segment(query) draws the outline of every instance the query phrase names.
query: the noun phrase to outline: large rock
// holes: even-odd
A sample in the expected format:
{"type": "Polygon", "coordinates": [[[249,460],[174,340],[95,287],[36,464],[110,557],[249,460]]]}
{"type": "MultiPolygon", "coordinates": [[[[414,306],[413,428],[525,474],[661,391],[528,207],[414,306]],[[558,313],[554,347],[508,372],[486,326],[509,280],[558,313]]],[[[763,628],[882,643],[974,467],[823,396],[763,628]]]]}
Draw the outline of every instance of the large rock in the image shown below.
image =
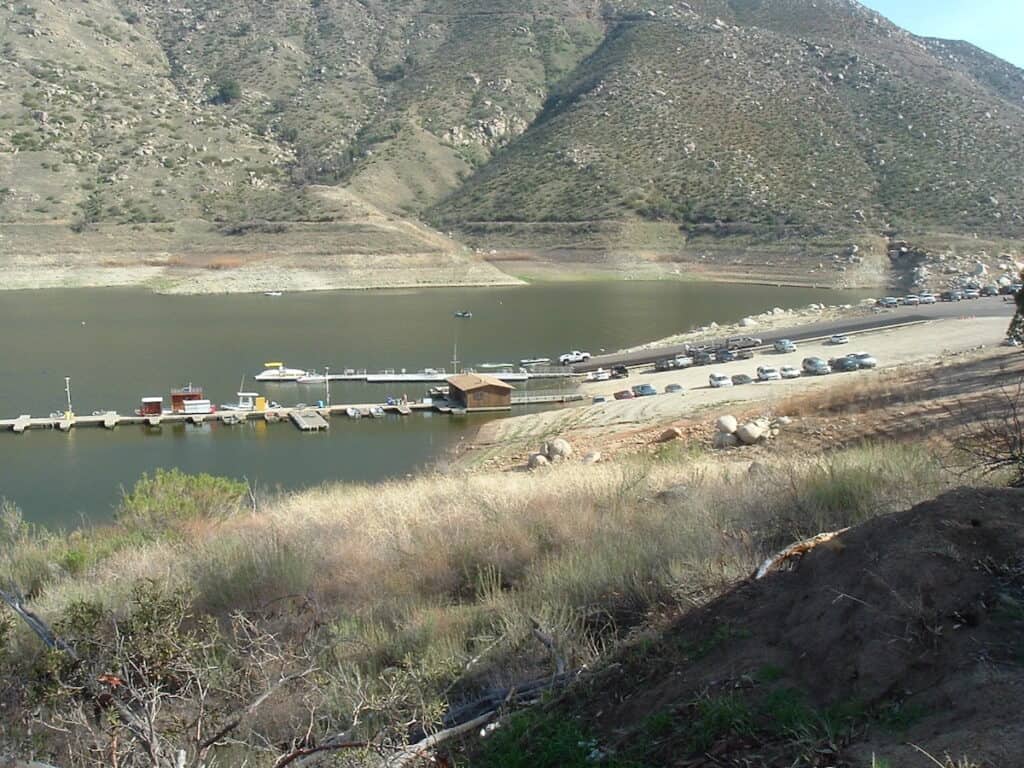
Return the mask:
{"type": "Polygon", "coordinates": [[[528,463],[528,468],[532,470],[541,468],[547,466],[549,462],[548,458],[544,455],[540,453],[534,453],[529,456],[528,463]]]}
{"type": "Polygon", "coordinates": [[[723,449],[737,447],[739,444],[739,438],[734,434],[719,432],[715,434],[713,441],[713,447],[716,449],[723,449]]]}
{"type": "Polygon", "coordinates": [[[740,327],[753,327],[759,324],[753,317],[743,317],[739,323],[740,327]]]}
{"type": "Polygon", "coordinates": [[[761,424],[754,422],[749,422],[739,427],[736,434],[739,440],[745,445],[753,445],[762,439],[765,435],[766,430],[761,424]]]}
{"type": "Polygon", "coordinates": [[[549,460],[554,460],[557,458],[564,459],[573,456],[573,449],[570,443],[566,440],[562,438],[555,438],[544,443],[540,452],[549,460]]]}
{"type": "Polygon", "coordinates": [[[723,415],[718,418],[716,422],[716,426],[719,433],[726,434],[734,434],[737,430],[739,425],[737,419],[731,415],[723,415]]]}
{"type": "Polygon", "coordinates": [[[601,452],[597,451],[592,451],[585,454],[582,458],[582,463],[587,464],[595,464],[601,461],[602,456],[601,452]]]}
{"type": "Polygon", "coordinates": [[[671,427],[662,433],[657,440],[658,443],[663,443],[683,438],[683,432],[677,427],[671,427]]]}

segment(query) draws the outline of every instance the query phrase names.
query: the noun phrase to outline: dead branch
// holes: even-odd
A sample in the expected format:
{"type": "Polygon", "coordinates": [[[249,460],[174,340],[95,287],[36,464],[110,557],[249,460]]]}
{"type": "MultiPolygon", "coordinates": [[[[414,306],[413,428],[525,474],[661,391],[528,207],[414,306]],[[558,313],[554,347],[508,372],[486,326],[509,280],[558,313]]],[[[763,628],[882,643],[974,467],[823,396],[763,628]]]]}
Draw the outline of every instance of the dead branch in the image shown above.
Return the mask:
{"type": "Polygon", "coordinates": [[[419,742],[406,748],[400,752],[385,759],[381,764],[382,768],[402,768],[417,759],[423,757],[425,753],[443,742],[472,730],[489,722],[498,716],[498,710],[493,710],[460,725],[454,726],[428,736],[419,742]]]}
{"type": "Polygon", "coordinates": [[[822,533],[791,545],[764,561],[755,574],[755,579],[760,579],[772,572],[779,569],[784,563],[801,557],[816,547],[829,542],[849,530],[849,526],[836,531],[822,533]]]}

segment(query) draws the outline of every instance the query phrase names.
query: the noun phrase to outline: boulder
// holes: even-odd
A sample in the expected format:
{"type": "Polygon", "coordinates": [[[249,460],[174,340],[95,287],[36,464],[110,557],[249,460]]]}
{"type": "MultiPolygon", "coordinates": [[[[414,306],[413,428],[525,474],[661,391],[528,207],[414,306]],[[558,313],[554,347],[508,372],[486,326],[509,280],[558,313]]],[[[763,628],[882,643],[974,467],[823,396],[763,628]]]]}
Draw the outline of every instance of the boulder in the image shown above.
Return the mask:
{"type": "Polygon", "coordinates": [[[792,422],[792,418],[787,416],[777,416],[774,421],[773,424],[778,427],[782,427],[790,425],[792,422]]]}
{"type": "Polygon", "coordinates": [[[747,316],[741,319],[739,323],[740,327],[752,327],[758,325],[758,322],[752,317],[747,316]]]}
{"type": "Polygon", "coordinates": [[[733,434],[719,432],[715,434],[713,441],[713,447],[716,449],[724,449],[736,447],[739,445],[739,438],[734,434],[733,434]]]}
{"type": "Polygon", "coordinates": [[[597,451],[592,451],[585,454],[582,458],[582,463],[587,464],[595,464],[601,461],[602,456],[601,452],[597,451]]]}
{"type": "Polygon", "coordinates": [[[659,437],[656,442],[663,443],[683,438],[683,432],[677,427],[671,427],[663,432],[659,437]]]}
{"type": "Polygon", "coordinates": [[[716,423],[717,431],[723,434],[734,434],[738,428],[738,421],[733,415],[723,415],[717,419],[716,423]]]}
{"type": "Polygon", "coordinates": [[[548,465],[549,461],[546,456],[540,453],[535,453],[530,455],[528,462],[528,468],[532,470],[541,468],[548,465]]]}
{"type": "Polygon", "coordinates": [[[763,426],[755,422],[749,422],[739,427],[736,434],[741,443],[745,445],[753,445],[762,439],[765,434],[765,430],[763,426]]]}
{"type": "Polygon", "coordinates": [[[550,461],[556,458],[570,458],[573,454],[573,449],[570,443],[566,440],[562,438],[555,438],[544,443],[541,449],[541,453],[550,461]]]}

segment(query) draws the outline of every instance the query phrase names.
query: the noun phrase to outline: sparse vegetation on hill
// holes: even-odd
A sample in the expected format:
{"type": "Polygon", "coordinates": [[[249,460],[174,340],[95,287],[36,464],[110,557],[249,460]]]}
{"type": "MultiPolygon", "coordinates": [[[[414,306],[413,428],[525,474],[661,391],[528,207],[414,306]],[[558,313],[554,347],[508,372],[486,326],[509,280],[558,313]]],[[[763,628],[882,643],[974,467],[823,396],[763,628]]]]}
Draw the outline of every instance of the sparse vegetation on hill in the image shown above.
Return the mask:
{"type": "Polygon", "coordinates": [[[334,732],[387,751],[444,725],[446,713],[499,689],[591,663],[647,622],[708,599],[752,571],[767,554],[802,536],[872,518],[931,496],[950,481],[926,453],[895,448],[854,450],[816,461],[793,460],[757,475],[668,449],[655,458],[589,467],[564,465],[546,473],[423,479],[376,488],[330,487],[264,503],[254,514],[231,484],[169,473],[146,479],[125,498],[118,526],[61,537],[25,528],[8,509],[2,553],[3,582],[21,585],[30,606],[76,649],[80,662],[43,652],[39,640],[23,627],[10,625],[0,648],[4,703],[1,742],[20,755],[47,756],[69,766],[102,764],[147,765],[124,720],[77,718],[96,704],[82,685],[99,674],[117,675],[126,687],[105,693],[161,704],[155,727],[166,754],[199,749],[185,724],[202,715],[204,732],[213,733],[281,677],[287,680],[215,751],[220,758],[266,766],[295,748],[316,746],[334,732]],[[39,742],[39,721],[61,727],[39,742]],[[183,500],[180,509],[166,504],[172,493],[183,500]],[[201,691],[209,693],[199,713],[201,691]]]}
{"type": "MultiPolygon", "coordinates": [[[[4,54],[0,77],[0,184],[5,189],[2,221],[36,228],[38,247],[59,246],[52,233],[102,230],[111,248],[129,250],[153,239],[153,227],[205,222],[210,233],[249,219],[324,223],[343,231],[370,211],[430,222],[485,248],[515,228],[516,248],[563,255],[579,223],[616,232],[603,247],[635,254],[681,254],[733,244],[735,250],[791,244],[806,258],[820,258],[822,236],[866,244],[882,230],[908,237],[950,234],[1024,240],[1022,185],[1024,72],[965,44],[915,38],[853,2],[592,3],[579,0],[451,3],[351,3],[340,0],[165,4],[134,0],[96,0],[86,5],[21,0],[0,7],[4,54]],[[338,205],[315,185],[343,186],[354,205],[338,205]]],[[[402,251],[450,250],[419,224],[406,230],[402,251]]],[[[368,251],[394,234],[378,221],[368,234],[368,251]]],[[[184,249],[186,240],[164,233],[160,245],[184,249]]]]}

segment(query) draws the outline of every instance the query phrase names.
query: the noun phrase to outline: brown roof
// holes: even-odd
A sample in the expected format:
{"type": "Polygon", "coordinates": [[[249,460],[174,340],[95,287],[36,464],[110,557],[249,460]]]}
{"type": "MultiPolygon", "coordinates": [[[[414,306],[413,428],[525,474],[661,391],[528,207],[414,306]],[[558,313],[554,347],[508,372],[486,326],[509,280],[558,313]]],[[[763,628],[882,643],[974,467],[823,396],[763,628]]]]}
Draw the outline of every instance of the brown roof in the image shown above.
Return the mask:
{"type": "Polygon", "coordinates": [[[462,391],[469,391],[490,386],[513,390],[514,387],[493,376],[484,374],[468,373],[452,376],[447,379],[448,384],[462,391]]]}

